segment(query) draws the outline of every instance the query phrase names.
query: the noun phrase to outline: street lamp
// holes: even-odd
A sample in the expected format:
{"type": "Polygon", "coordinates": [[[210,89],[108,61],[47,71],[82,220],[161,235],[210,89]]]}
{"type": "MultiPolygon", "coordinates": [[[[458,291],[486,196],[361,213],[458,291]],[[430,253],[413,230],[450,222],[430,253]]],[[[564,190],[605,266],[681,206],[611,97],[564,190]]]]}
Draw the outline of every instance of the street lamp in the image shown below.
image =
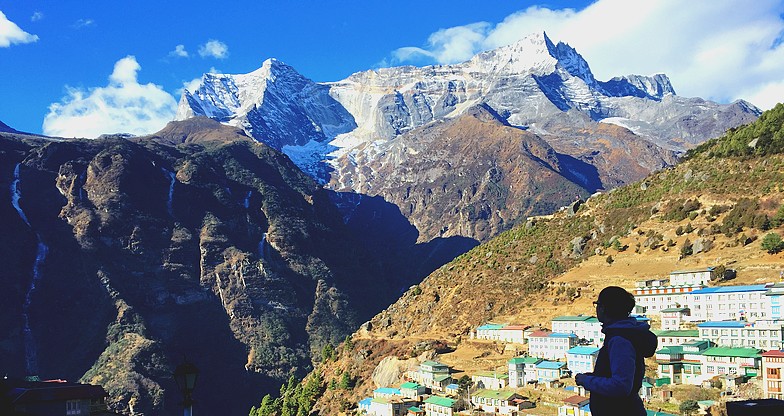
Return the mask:
{"type": "Polygon", "coordinates": [[[174,373],[174,377],[177,384],[184,397],[183,403],[184,409],[184,416],[192,416],[192,407],[193,401],[191,397],[199,371],[196,366],[186,361],[176,367],[174,373]]]}

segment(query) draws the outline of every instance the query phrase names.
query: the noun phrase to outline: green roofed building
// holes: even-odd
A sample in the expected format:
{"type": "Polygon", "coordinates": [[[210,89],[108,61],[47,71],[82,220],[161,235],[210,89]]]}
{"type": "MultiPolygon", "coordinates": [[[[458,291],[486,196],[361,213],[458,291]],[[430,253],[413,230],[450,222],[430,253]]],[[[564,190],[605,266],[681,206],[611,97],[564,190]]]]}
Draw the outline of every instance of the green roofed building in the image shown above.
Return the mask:
{"type": "Polygon", "coordinates": [[[431,396],[424,401],[424,404],[426,415],[431,416],[454,416],[456,409],[456,401],[448,398],[437,396],[431,396]]]}
{"type": "Polygon", "coordinates": [[[509,414],[513,411],[519,410],[519,401],[523,397],[513,391],[501,390],[493,390],[481,389],[471,394],[471,402],[475,408],[480,409],[485,412],[499,413],[504,414],[509,414]]]}
{"type": "Polygon", "coordinates": [[[715,376],[721,376],[726,375],[733,376],[737,375],[753,377],[760,374],[762,355],[762,350],[754,348],[736,347],[712,347],[702,352],[702,374],[704,379],[709,379],[715,376]]]}

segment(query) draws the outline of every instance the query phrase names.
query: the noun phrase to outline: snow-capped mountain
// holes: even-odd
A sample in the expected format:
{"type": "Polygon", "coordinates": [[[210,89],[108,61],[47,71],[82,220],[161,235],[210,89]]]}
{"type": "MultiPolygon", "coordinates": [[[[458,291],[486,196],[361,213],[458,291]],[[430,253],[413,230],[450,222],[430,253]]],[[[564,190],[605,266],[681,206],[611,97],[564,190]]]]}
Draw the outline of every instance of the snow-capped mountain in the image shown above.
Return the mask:
{"type": "Polygon", "coordinates": [[[619,125],[665,149],[682,151],[694,144],[719,135],[729,128],[754,119],[760,113],[757,108],[743,101],[724,105],[696,98],[679,98],[666,75],[641,76],[637,75],[620,76],[604,82],[595,79],[588,64],[575,49],[564,43],[554,44],[545,33],[535,33],[511,45],[478,54],[465,63],[422,67],[404,66],[358,72],[339,82],[314,83],[279,61],[267,60],[259,70],[243,75],[205,74],[198,89],[192,93],[186,91],[181,99],[177,119],[203,115],[244,129],[249,135],[285,152],[304,170],[324,183],[340,174],[335,161],[350,152],[378,140],[387,141],[433,121],[456,117],[475,105],[485,104],[509,124],[543,134],[549,134],[545,126],[573,110],[586,115],[593,121],[619,125]]]}

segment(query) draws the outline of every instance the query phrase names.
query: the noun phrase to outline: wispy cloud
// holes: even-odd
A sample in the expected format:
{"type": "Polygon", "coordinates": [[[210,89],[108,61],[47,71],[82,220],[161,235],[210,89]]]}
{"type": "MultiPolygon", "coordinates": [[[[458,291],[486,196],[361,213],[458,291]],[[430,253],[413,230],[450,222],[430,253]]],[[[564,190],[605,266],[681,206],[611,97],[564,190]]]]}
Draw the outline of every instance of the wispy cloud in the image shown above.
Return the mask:
{"type": "Polygon", "coordinates": [[[96,23],[93,19],[87,18],[83,18],[85,19],[80,19],[75,22],[72,26],[73,28],[78,29],[84,28],[87,27],[92,26],[96,23]]]}
{"type": "Polygon", "coordinates": [[[152,83],[142,84],[138,83],[137,74],[141,68],[134,56],[128,56],[116,62],[107,86],[85,89],[66,87],[68,93],[60,102],[51,104],[43,124],[43,134],[62,137],[84,137],[93,138],[106,133],[119,133],[148,134],[159,130],[175,116],[177,101],[161,87],[152,83]]]}
{"type": "Polygon", "coordinates": [[[42,20],[44,18],[44,14],[42,12],[38,11],[35,11],[31,17],[31,21],[34,22],[42,20]]]}
{"type": "Polygon", "coordinates": [[[654,2],[631,2],[627,0],[599,0],[582,10],[567,9],[553,10],[541,7],[533,7],[514,13],[498,23],[479,22],[440,30],[430,35],[424,47],[409,46],[392,51],[393,62],[419,61],[427,59],[434,63],[454,63],[466,60],[476,53],[511,43],[531,33],[545,31],[555,42],[562,41],[576,48],[588,61],[598,79],[608,79],[616,75],[665,73],[671,78],[678,94],[686,96],[697,96],[725,102],[744,97],[762,108],[771,108],[776,102],[784,101],[781,70],[784,66],[784,45],[781,40],[784,33],[784,0],[761,0],[753,2],[734,0],[718,2],[684,2],[680,0],[661,0],[654,2]]]}
{"type": "Polygon", "coordinates": [[[36,42],[39,39],[37,35],[30,34],[21,29],[18,25],[8,19],[4,13],[0,10],[0,47],[8,47],[14,44],[20,44],[36,42]]]}
{"type": "Polygon", "coordinates": [[[176,57],[180,57],[185,58],[189,57],[189,54],[184,45],[180,44],[176,46],[174,50],[169,52],[169,56],[176,57]]]}
{"type": "Polygon", "coordinates": [[[211,39],[204,44],[200,46],[199,51],[199,55],[204,58],[208,57],[212,57],[218,59],[223,59],[227,58],[229,54],[228,47],[226,44],[218,40],[211,39]]]}

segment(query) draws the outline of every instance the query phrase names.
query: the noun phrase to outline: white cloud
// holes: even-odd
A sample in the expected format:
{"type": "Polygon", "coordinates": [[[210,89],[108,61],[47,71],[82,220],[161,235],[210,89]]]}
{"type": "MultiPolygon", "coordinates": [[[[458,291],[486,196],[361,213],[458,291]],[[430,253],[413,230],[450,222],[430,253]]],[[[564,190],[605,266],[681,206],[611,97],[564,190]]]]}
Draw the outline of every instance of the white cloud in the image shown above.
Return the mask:
{"type": "Polygon", "coordinates": [[[178,44],[173,51],[169,52],[169,56],[178,57],[189,57],[189,54],[185,48],[185,46],[181,44],[178,44]]]}
{"type": "Polygon", "coordinates": [[[781,38],[784,33],[784,0],[730,0],[718,2],[685,2],[681,0],[661,0],[653,2],[620,0],[599,0],[582,10],[552,10],[540,7],[533,7],[514,13],[495,25],[482,22],[440,30],[432,34],[425,48],[407,47],[393,51],[393,57],[401,61],[411,61],[428,57],[439,63],[452,63],[466,60],[476,53],[511,43],[531,33],[545,31],[554,42],[562,41],[571,45],[589,62],[597,79],[606,80],[617,75],[666,73],[670,77],[677,92],[684,96],[697,96],[723,102],[744,98],[763,108],[768,108],[777,101],[784,101],[784,96],[780,92],[784,77],[784,45],[781,38]]]}
{"type": "Polygon", "coordinates": [[[88,18],[84,18],[86,19],[80,19],[75,22],[72,26],[73,28],[78,29],[91,26],[95,24],[95,20],[88,18]]]}
{"type": "Polygon", "coordinates": [[[31,21],[34,22],[42,20],[44,18],[44,14],[42,12],[38,11],[35,11],[31,17],[31,21]]]}
{"type": "Polygon", "coordinates": [[[174,97],[153,83],[138,84],[137,73],[141,68],[134,56],[128,56],[116,62],[107,86],[92,88],[87,90],[67,87],[67,95],[61,102],[51,104],[43,123],[43,131],[46,135],[62,137],[84,137],[93,138],[105,133],[130,133],[139,135],[153,133],[164,127],[168,121],[172,120],[176,112],[177,103],[174,97]]]}
{"type": "Polygon", "coordinates": [[[227,45],[221,41],[212,39],[200,46],[199,51],[199,55],[202,57],[211,57],[219,59],[223,59],[227,58],[229,53],[227,45]]]}
{"type": "Polygon", "coordinates": [[[0,11],[0,47],[8,47],[14,44],[20,44],[36,42],[39,39],[37,35],[33,35],[26,32],[13,22],[10,21],[2,11],[0,11]]]}

